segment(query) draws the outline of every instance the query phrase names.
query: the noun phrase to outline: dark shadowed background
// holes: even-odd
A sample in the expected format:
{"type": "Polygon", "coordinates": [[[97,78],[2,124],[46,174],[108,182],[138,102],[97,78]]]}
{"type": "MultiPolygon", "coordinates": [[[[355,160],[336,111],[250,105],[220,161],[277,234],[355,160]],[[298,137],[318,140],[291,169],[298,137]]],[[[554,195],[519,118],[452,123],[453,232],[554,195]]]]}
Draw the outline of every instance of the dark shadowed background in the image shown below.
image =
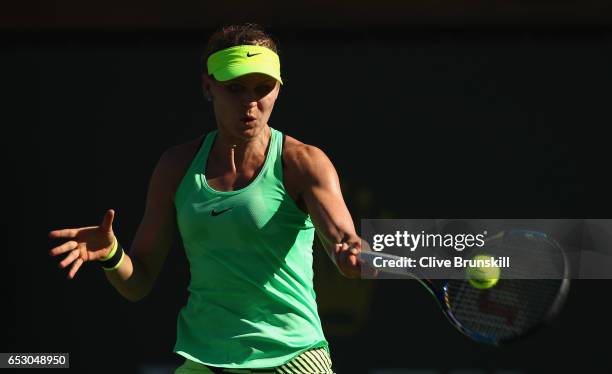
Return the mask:
{"type": "MultiPolygon", "coordinates": [[[[178,3],[132,1],[27,1],[3,4],[0,14],[0,72],[4,94],[1,122],[3,160],[5,255],[1,352],[69,352],[72,373],[168,373],[183,360],[173,353],[177,313],[187,299],[188,269],[181,242],[176,242],[152,293],[140,303],[129,303],[114,290],[98,267],[86,265],[72,282],[47,253],[56,243],[47,239],[48,230],[99,224],[106,208],[116,209],[115,232],[128,248],[142,216],[149,177],[161,153],[170,146],[190,140],[215,127],[210,104],[203,100],[200,87],[201,53],[210,33],[221,24],[243,21],[262,22],[279,42],[284,84],[269,125],[325,151],[338,169],[344,194],[356,224],[363,218],[610,218],[609,137],[612,72],[612,11],[608,1],[415,1],[271,3],[186,1],[178,3]]],[[[552,325],[523,342],[501,348],[479,347],[452,329],[423,288],[413,281],[352,281],[341,278],[317,242],[315,253],[315,281],[321,315],[337,373],[401,374],[414,373],[603,373],[612,371],[608,340],[612,333],[606,302],[610,280],[574,281],[566,307],[552,325]]]]}

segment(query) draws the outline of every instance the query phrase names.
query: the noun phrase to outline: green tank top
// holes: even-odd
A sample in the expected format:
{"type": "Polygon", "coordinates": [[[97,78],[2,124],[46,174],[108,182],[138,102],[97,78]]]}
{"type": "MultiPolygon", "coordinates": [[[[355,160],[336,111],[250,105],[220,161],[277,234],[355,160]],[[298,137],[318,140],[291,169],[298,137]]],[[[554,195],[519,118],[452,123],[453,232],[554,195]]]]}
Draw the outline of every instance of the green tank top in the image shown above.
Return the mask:
{"type": "Polygon", "coordinates": [[[209,153],[217,134],[216,130],[207,135],[175,194],[178,227],[190,266],[189,299],[179,313],[177,324],[177,337],[174,352],[193,361],[212,366],[232,368],[263,368],[280,366],[309,348],[325,347],[329,351],[317,311],[316,296],[313,286],[312,249],[315,229],[309,216],[299,209],[285,189],[283,183],[282,156],[283,134],[271,128],[271,138],[263,167],[255,179],[247,186],[239,190],[224,192],[214,190],[208,184],[204,172],[209,153]]]}

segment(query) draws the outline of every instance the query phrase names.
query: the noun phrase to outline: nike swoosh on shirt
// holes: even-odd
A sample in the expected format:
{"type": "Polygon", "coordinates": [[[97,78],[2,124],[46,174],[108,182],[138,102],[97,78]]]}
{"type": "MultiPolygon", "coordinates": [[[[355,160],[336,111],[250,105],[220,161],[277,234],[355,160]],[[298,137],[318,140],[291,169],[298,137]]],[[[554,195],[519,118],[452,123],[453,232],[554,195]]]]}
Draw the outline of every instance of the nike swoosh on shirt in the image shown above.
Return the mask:
{"type": "Polygon", "coordinates": [[[223,210],[217,211],[214,210],[214,208],[211,212],[212,217],[213,216],[217,216],[232,209],[232,207],[228,208],[227,208],[223,210]]]}

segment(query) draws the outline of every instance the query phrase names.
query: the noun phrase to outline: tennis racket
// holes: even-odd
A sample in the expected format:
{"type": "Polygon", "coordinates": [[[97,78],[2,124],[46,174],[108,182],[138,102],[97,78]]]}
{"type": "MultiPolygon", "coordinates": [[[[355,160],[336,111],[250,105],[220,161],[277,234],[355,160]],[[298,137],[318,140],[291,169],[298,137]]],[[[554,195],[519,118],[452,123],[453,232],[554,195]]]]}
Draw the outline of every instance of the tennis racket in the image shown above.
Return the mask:
{"type": "MultiPolygon", "coordinates": [[[[522,338],[532,333],[555,317],[563,306],[570,286],[568,261],[562,247],[555,241],[543,232],[524,230],[501,231],[491,239],[485,240],[484,250],[510,254],[522,253],[530,256],[516,256],[520,261],[513,265],[511,274],[502,272],[502,277],[494,287],[486,289],[478,289],[471,285],[467,279],[427,279],[409,268],[376,268],[381,272],[418,280],[431,294],[438,303],[447,319],[455,328],[466,336],[480,343],[498,345],[522,338]],[[558,274],[556,279],[533,279],[535,274],[558,274]]],[[[398,260],[399,256],[369,251],[361,251],[360,258],[374,268],[374,258],[379,257],[391,260],[398,260]]]]}

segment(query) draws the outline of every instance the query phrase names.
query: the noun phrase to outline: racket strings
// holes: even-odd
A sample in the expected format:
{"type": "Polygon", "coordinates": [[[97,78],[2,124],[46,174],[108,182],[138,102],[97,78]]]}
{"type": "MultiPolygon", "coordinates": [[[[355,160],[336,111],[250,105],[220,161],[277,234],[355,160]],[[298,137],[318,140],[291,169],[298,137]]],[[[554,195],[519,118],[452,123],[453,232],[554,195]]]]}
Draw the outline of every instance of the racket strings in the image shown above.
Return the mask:
{"type": "Polygon", "coordinates": [[[482,290],[472,287],[466,280],[451,280],[447,285],[446,294],[448,311],[453,319],[468,333],[479,335],[497,340],[506,340],[525,333],[538,325],[541,321],[545,320],[556,300],[563,280],[547,280],[535,279],[507,280],[501,279],[493,289],[482,290]]]}
{"type": "Polygon", "coordinates": [[[563,252],[556,243],[552,242],[548,237],[525,231],[518,231],[504,236],[501,240],[492,242],[490,247],[485,247],[485,249],[496,256],[507,257],[511,258],[511,267],[502,270],[505,279],[561,279],[566,277],[567,265],[563,252]]]}

